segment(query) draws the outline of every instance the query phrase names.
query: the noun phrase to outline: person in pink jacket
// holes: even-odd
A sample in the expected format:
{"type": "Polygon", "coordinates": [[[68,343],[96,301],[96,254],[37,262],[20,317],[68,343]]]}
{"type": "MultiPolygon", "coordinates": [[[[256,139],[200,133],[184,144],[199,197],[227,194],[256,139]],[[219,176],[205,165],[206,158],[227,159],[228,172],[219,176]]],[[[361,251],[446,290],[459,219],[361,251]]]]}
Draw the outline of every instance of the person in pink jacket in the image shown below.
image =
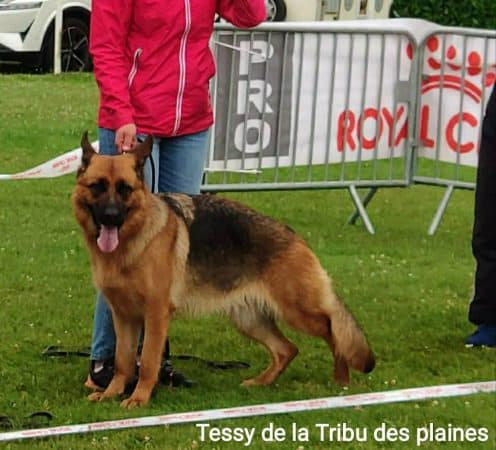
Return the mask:
{"type": "MultiPolygon", "coordinates": [[[[137,141],[150,134],[155,137],[152,155],[145,168],[146,179],[151,191],[199,194],[207,151],[209,128],[214,123],[209,91],[209,81],[215,72],[215,64],[209,45],[216,14],[238,27],[247,28],[256,26],[266,18],[265,0],[93,0],[90,29],[90,51],[100,95],[98,118],[99,153],[112,155],[125,151],[132,151],[137,141]]],[[[90,372],[85,385],[92,389],[104,389],[112,379],[115,339],[110,311],[103,296],[97,293],[90,361],[90,372]]],[[[177,386],[190,384],[181,374],[174,371],[169,360],[169,347],[168,342],[159,379],[163,382],[177,386]]]]}

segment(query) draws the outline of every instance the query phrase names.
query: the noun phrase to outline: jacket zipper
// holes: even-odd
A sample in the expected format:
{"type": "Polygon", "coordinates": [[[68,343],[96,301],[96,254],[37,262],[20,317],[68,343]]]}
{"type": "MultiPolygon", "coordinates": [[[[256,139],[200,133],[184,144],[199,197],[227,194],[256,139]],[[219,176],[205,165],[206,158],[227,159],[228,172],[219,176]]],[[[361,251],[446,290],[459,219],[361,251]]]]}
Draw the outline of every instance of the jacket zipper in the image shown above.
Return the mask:
{"type": "Polygon", "coordinates": [[[138,69],[138,61],[140,56],[142,52],[142,50],[143,49],[139,48],[135,51],[133,59],[133,64],[128,76],[128,87],[130,88],[133,82],[133,81],[138,69]]]}
{"type": "Polygon", "coordinates": [[[184,29],[180,44],[179,61],[179,80],[178,91],[176,101],[176,117],[172,135],[176,135],[179,129],[181,119],[183,98],[186,81],[186,45],[191,26],[191,19],[190,0],[184,0],[185,16],[185,29],[184,29]]]}

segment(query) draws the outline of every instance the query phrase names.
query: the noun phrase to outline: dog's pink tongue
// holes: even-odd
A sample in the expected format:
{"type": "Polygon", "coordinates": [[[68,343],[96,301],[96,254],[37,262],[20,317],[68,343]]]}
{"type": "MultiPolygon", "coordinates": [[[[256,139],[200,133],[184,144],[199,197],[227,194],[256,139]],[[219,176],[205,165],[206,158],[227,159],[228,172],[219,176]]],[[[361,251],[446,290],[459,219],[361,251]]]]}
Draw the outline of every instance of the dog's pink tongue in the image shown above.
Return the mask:
{"type": "Polygon", "coordinates": [[[118,234],[118,227],[109,227],[103,225],[100,231],[99,236],[97,240],[97,244],[100,250],[107,253],[113,252],[117,247],[119,243],[118,234]]]}

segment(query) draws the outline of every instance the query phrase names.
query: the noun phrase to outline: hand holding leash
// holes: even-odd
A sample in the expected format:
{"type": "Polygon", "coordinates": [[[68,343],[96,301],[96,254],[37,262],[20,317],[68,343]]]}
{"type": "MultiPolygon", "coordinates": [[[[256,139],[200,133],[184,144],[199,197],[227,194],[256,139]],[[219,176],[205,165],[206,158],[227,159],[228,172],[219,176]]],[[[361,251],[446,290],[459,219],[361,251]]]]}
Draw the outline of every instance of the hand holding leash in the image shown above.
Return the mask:
{"type": "Polygon", "coordinates": [[[120,153],[132,151],[136,145],[137,141],[136,137],[137,131],[136,125],[134,123],[130,123],[122,126],[116,131],[115,138],[115,143],[117,148],[120,153]]]}

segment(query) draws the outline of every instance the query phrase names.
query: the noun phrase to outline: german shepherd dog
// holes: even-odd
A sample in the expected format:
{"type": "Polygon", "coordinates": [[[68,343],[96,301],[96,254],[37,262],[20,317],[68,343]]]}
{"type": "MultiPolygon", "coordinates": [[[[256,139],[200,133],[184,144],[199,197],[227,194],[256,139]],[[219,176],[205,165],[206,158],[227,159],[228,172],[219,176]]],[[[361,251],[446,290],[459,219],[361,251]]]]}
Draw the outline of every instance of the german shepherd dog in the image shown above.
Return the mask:
{"type": "Polygon", "coordinates": [[[349,383],[349,367],[368,374],[375,366],[374,356],[360,327],[333,291],[330,279],[307,244],[288,227],[241,204],[215,195],[151,194],[144,184],[143,165],[151,150],[153,138],[149,137],[132,152],[116,156],[101,156],[91,147],[86,132],[82,139],[82,163],[77,174],[77,183],[72,196],[74,214],[82,230],[91,258],[92,276],[95,285],[107,298],[112,313],[116,335],[115,375],[106,390],[90,394],[90,400],[97,401],[122,394],[134,374],[138,337],[143,326],[144,338],[138,382],[132,394],[121,405],[128,408],[147,404],[157,381],[163,348],[173,314],[223,312],[230,318],[241,333],[265,346],[270,354],[272,362],[259,375],[244,381],[243,385],[269,385],[280,375],[298,353],[297,347],[284,336],[276,324],[276,320],[283,320],[291,327],[306,334],[323,338],[334,355],[334,379],[341,384],[349,383]]]}

